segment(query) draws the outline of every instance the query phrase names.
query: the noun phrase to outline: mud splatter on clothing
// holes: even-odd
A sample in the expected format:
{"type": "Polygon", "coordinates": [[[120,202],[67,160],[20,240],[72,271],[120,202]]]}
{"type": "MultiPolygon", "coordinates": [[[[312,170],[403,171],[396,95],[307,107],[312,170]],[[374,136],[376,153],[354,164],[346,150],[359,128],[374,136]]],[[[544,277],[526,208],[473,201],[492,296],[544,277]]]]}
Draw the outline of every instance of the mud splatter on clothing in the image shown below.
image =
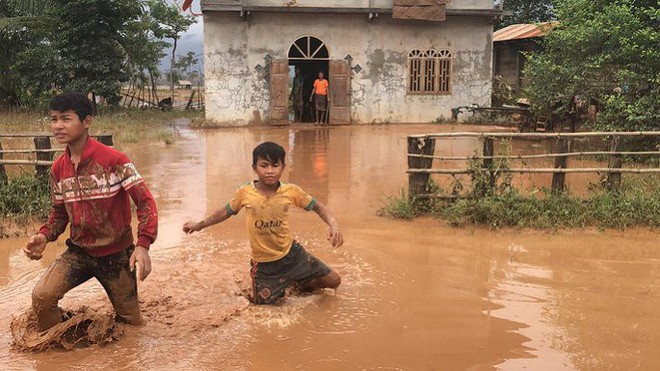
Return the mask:
{"type": "Polygon", "coordinates": [[[138,228],[138,245],[148,248],[156,240],[158,220],[156,203],[142,177],[126,155],[89,138],[83,151],[79,165],[75,168],[68,149],[53,165],[50,173],[51,193],[53,205],[48,220],[40,229],[49,241],[55,241],[64,231],[67,225],[71,224],[70,233],[71,240],[77,245],[82,246],[89,255],[99,257],[113,254],[133,244],[131,217],[130,197],[136,205],[139,223],[138,228]]]}

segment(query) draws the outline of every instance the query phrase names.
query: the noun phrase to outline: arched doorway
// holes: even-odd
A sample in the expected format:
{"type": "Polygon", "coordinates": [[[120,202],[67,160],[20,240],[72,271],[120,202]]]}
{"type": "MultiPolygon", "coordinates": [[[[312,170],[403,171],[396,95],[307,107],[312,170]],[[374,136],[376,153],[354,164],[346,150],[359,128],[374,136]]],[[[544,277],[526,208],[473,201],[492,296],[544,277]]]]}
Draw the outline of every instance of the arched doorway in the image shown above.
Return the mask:
{"type": "Polygon", "coordinates": [[[313,36],[304,36],[295,40],[291,45],[287,54],[289,65],[291,80],[292,81],[295,74],[295,69],[299,68],[304,80],[303,89],[303,101],[304,105],[302,118],[302,122],[311,122],[315,121],[313,108],[309,101],[309,98],[313,89],[313,84],[319,72],[323,72],[325,77],[329,79],[329,65],[330,55],[326,44],[321,40],[313,36]]]}

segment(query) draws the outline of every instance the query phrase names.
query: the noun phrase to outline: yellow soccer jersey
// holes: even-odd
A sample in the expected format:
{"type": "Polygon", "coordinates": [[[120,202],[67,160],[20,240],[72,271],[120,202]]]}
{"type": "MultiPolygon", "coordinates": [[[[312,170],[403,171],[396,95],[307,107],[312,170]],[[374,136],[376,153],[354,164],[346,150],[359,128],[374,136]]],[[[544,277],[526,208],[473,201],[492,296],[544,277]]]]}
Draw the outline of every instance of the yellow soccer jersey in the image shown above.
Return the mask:
{"type": "Polygon", "coordinates": [[[277,192],[267,197],[258,192],[253,181],[239,188],[232,199],[226,206],[227,213],[233,216],[245,207],[248,234],[250,238],[252,253],[252,259],[259,262],[268,262],[277,260],[285,256],[290,250],[293,240],[289,230],[288,221],[288,212],[291,205],[299,207],[309,211],[314,207],[316,201],[298,186],[281,182],[277,192]]]}

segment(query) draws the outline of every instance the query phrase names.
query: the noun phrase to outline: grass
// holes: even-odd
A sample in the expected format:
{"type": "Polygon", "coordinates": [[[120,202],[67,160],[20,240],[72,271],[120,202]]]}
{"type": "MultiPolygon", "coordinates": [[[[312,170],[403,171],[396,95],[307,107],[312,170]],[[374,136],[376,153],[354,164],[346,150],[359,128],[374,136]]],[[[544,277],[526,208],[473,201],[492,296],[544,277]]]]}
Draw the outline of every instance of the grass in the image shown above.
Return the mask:
{"type": "MultiPolygon", "coordinates": [[[[177,118],[189,118],[194,120],[200,117],[200,112],[166,112],[154,110],[123,109],[103,112],[94,118],[91,127],[91,133],[112,133],[115,146],[121,149],[124,144],[162,142],[168,145],[175,143],[177,134],[174,127],[166,124],[177,118]]],[[[0,183],[0,238],[11,234],[11,230],[36,220],[46,218],[50,207],[50,201],[48,179],[36,178],[30,172],[18,171],[9,174],[9,180],[5,183],[0,183]]],[[[11,111],[0,114],[0,133],[25,132],[50,132],[50,122],[48,116],[40,113],[20,111],[11,111]]],[[[32,138],[7,140],[2,143],[5,149],[33,148],[32,138]]]]}
{"type": "Polygon", "coordinates": [[[421,215],[430,215],[458,227],[473,225],[495,228],[510,227],[551,229],[593,227],[623,229],[630,227],[660,227],[660,179],[646,178],[624,178],[624,182],[619,192],[609,192],[603,189],[593,189],[586,197],[579,197],[568,194],[553,195],[547,192],[542,193],[541,197],[522,195],[512,189],[503,193],[474,196],[453,200],[419,200],[409,197],[403,190],[398,197],[390,197],[379,211],[379,215],[409,220],[421,215]]]}
{"type": "MultiPolygon", "coordinates": [[[[553,228],[570,228],[591,227],[624,229],[633,226],[660,227],[660,177],[652,174],[624,176],[617,191],[607,191],[605,179],[591,186],[587,195],[578,197],[567,192],[554,194],[546,189],[529,195],[522,195],[513,187],[511,174],[505,171],[509,166],[509,162],[502,158],[494,160],[488,169],[483,166],[483,162],[475,157],[469,161],[470,188],[465,192],[460,192],[465,188],[457,180],[453,186],[452,194],[463,196],[455,199],[416,199],[403,190],[397,197],[389,197],[378,213],[383,216],[409,220],[421,215],[432,215],[454,226],[478,225],[493,228],[510,227],[553,228]],[[491,186],[490,173],[494,174],[495,186],[491,186]]],[[[425,193],[435,194],[442,193],[430,179],[425,193]]],[[[509,153],[509,142],[501,142],[501,152],[509,153]]]]}
{"type": "MultiPolygon", "coordinates": [[[[91,134],[100,133],[109,133],[113,135],[113,140],[119,148],[123,144],[127,144],[159,141],[168,144],[173,144],[176,138],[174,128],[165,124],[177,118],[188,118],[192,120],[198,119],[202,113],[198,111],[191,112],[185,111],[174,111],[166,112],[158,110],[123,109],[103,111],[93,119],[90,130],[91,134]]],[[[25,132],[50,132],[50,122],[47,115],[33,112],[16,111],[4,112],[0,116],[0,133],[25,132]]]]}
{"type": "Polygon", "coordinates": [[[23,223],[35,218],[43,219],[47,217],[51,203],[49,191],[49,181],[48,177],[36,177],[31,174],[19,174],[11,178],[5,183],[0,183],[0,213],[4,219],[9,219],[16,222],[23,223]]]}

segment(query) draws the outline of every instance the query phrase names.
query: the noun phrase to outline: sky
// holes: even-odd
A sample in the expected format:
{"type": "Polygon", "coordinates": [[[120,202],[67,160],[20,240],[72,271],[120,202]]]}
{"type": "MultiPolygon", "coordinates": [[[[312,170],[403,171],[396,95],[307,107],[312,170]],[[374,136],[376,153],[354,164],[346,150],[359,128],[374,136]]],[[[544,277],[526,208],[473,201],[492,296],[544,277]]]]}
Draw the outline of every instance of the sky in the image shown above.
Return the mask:
{"type": "MultiPolygon", "coordinates": [[[[191,51],[195,52],[200,60],[199,67],[203,67],[203,16],[196,16],[197,23],[191,25],[188,31],[184,33],[178,43],[176,54],[179,55],[184,55],[191,51]]],[[[169,69],[170,65],[171,52],[171,48],[166,49],[167,56],[161,60],[161,69],[169,69]]],[[[193,5],[194,13],[201,14],[200,6],[201,0],[193,0],[193,5]]],[[[171,3],[176,3],[180,5],[184,2],[181,0],[167,0],[171,3]]],[[[185,14],[190,14],[188,9],[185,14]]]]}

